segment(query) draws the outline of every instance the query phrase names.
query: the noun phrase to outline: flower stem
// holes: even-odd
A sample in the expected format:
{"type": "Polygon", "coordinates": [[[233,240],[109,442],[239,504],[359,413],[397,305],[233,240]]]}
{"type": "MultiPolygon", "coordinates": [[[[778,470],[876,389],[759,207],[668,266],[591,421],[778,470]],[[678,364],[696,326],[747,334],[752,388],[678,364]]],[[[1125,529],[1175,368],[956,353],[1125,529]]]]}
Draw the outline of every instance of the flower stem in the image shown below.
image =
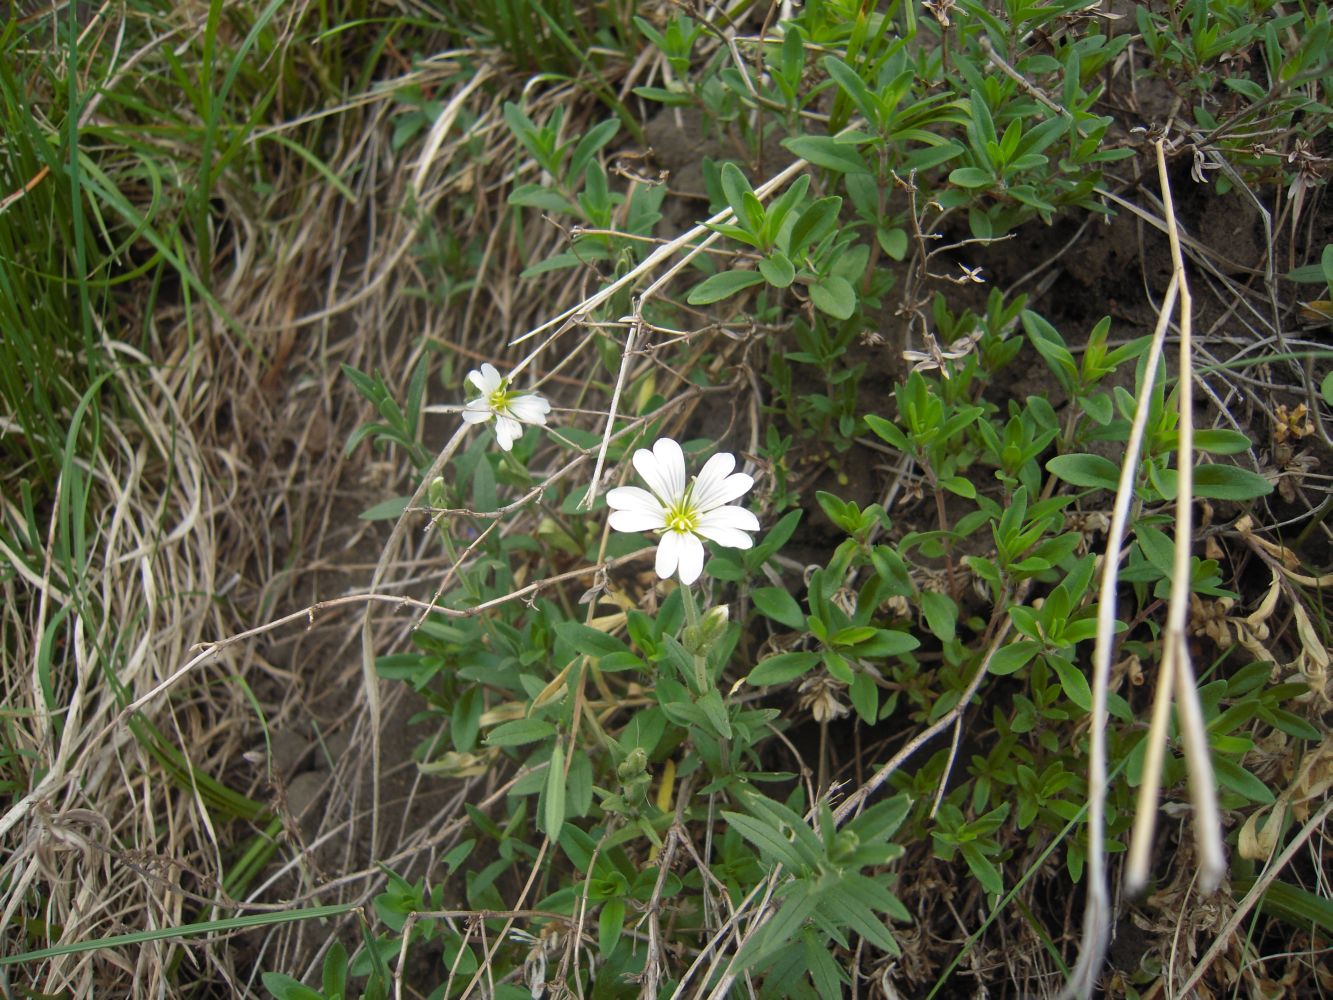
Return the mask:
{"type": "MultiPolygon", "coordinates": [[[[685,631],[691,635],[699,635],[701,622],[700,613],[691,586],[682,583],[678,585],[682,593],[682,599],[686,620],[685,631]]],[[[696,693],[702,694],[708,689],[709,683],[706,656],[693,648],[693,642],[686,642],[694,663],[696,693]]]]}

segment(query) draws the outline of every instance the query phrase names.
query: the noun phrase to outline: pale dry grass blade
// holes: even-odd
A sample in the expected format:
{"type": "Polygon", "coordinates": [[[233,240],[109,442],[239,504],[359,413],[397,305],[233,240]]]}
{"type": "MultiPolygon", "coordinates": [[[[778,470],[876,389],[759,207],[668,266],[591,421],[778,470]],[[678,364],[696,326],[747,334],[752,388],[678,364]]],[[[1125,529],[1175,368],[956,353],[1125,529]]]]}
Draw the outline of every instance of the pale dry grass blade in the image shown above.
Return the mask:
{"type": "MultiPolygon", "coordinates": [[[[1109,939],[1112,912],[1107,883],[1105,841],[1105,802],[1107,791],[1106,727],[1108,722],[1107,700],[1116,634],[1118,572],[1135,492],[1134,488],[1156,377],[1180,283],[1174,275],[1166,292],[1144,366],[1144,376],[1121,466],[1105,552],[1101,558],[1101,578],[1099,584],[1098,627],[1093,655],[1091,686],[1093,698],[1089,721],[1088,808],[1086,827],[1088,834],[1086,873],[1088,897],[1085,906],[1079,956],[1062,997],[1084,997],[1091,993],[1101,969],[1109,939]]],[[[1163,668],[1158,677],[1167,678],[1171,674],[1163,668]]],[[[1144,774],[1157,773],[1149,764],[1144,774]]]]}
{"type": "Polygon", "coordinates": [[[1197,844],[1203,863],[1202,890],[1212,891],[1223,871],[1221,829],[1202,714],[1185,641],[1189,606],[1192,517],[1193,424],[1191,342],[1192,303],[1180,251],[1162,140],[1154,143],[1173,261],[1172,277],[1159,312],[1121,470],[1102,569],[1092,681],[1093,703],[1090,717],[1087,874],[1088,884],[1079,957],[1062,997],[1087,997],[1092,993],[1106,953],[1113,916],[1107,887],[1105,833],[1107,696],[1115,642],[1118,573],[1153,387],[1171,316],[1179,303],[1180,344],[1178,486],[1175,529],[1175,561],[1167,620],[1125,885],[1130,892],[1141,891],[1146,882],[1173,693],[1179,699],[1181,727],[1190,764],[1197,844]]]}
{"type": "MultiPolygon", "coordinates": [[[[1193,518],[1193,374],[1191,352],[1192,303],[1182,259],[1162,141],[1156,144],[1159,181],[1165,206],[1174,272],[1179,279],[1180,339],[1178,483],[1173,574],[1161,669],[1172,674],[1182,740],[1190,773],[1190,788],[1194,811],[1193,821],[1200,866],[1199,886],[1204,893],[1213,891],[1225,872],[1221,819],[1218,809],[1207,736],[1187,646],[1193,518]]],[[[1149,850],[1157,812],[1156,794],[1148,801],[1149,781],[1141,789],[1126,876],[1127,890],[1138,893],[1147,883],[1149,850]]],[[[1150,747],[1167,739],[1164,726],[1149,733],[1150,747]]],[[[1173,682],[1163,681],[1158,688],[1158,699],[1166,699],[1173,682]]],[[[1154,722],[1160,715],[1155,705],[1154,722]]]]}

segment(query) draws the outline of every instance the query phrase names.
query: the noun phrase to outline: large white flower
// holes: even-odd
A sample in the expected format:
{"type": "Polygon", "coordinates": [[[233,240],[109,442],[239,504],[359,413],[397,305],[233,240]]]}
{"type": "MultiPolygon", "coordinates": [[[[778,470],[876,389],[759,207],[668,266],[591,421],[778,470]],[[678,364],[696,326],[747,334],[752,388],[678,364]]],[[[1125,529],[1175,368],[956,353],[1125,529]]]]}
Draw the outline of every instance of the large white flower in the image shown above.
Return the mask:
{"type": "Polygon", "coordinates": [[[544,426],[551,408],[549,402],[538,394],[519,394],[510,389],[509,380],[502,378],[496,368],[488,363],[482,363],[480,370],[469,371],[466,379],[480,390],[480,396],[467,402],[462,412],[463,420],[469,424],[480,424],[494,418],[496,422],[496,438],[502,449],[508,451],[523,432],[522,424],[544,426]]]}
{"type": "Polygon", "coordinates": [[[727,547],[749,549],[754,543],[748,532],[761,530],[757,517],[745,508],[727,505],[753,487],[753,477],[743,473],[733,473],[736,458],[728,453],[719,453],[710,458],[694,481],[687,485],[684,455],[676,441],[662,437],[648,450],[636,450],[632,463],[649,488],[617,487],[607,494],[607,504],[613,511],[608,521],[613,529],[628,532],[656,531],[661,533],[655,564],[656,575],[665,580],[678,570],[682,584],[691,585],[702,573],[704,553],[701,537],[727,547]]]}

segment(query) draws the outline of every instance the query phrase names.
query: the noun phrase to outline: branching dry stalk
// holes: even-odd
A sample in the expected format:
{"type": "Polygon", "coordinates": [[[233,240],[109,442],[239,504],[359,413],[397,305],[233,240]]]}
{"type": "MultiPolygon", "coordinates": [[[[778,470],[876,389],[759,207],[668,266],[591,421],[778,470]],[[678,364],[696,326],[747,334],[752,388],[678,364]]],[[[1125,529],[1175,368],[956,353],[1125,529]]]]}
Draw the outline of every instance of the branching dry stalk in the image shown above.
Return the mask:
{"type": "Polygon", "coordinates": [[[1115,644],[1118,572],[1157,369],[1174,306],[1180,306],[1179,446],[1174,565],[1168,616],[1126,882],[1128,891],[1140,892],[1146,881],[1173,690],[1179,691],[1181,724],[1191,774],[1197,844],[1203,861],[1201,886],[1206,893],[1216,886],[1222,874],[1221,819],[1217,809],[1205,728],[1186,645],[1189,602],[1192,519],[1193,422],[1190,341],[1192,306],[1180,251],[1162,139],[1154,142],[1174,271],[1158,316],[1122,465],[1102,569],[1092,680],[1093,702],[1090,717],[1087,877],[1088,890],[1079,958],[1061,997],[1091,996],[1109,943],[1112,914],[1107,888],[1105,834],[1107,696],[1115,644]]]}

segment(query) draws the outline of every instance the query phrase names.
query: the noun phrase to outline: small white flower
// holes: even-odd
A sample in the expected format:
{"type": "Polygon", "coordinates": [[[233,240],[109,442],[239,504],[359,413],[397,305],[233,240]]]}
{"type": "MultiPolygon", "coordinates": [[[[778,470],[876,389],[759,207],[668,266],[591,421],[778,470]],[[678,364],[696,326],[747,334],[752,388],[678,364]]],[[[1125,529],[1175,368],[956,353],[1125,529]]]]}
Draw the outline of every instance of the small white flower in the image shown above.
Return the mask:
{"type": "Polygon", "coordinates": [[[538,394],[519,394],[510,389],[509,380],[502,378],[496,368],[488,363],[483,363],[480,370],[471,370],[465,378],[481,392],[480,396],[467,402],[462,412],[463,421],[469,424],[482,424],[495,417],[497,440],[503,450],[508,451],[523,432],[522,424],[544,426],[551,408],[549,402],[538,394]]]}
{"type": "Polygon", "coordinates": [[[732,472],[737,462],[731,453],[719,453],[710,458],[693,482],[687,485],[684,455],[679,445],[671,438],[661,438],[648,450],[636,450],[632,463],[649,488],[619,487],[607,493],[607,504],[613,511],[608,521],[614,530],[629,532],[656,531],[661,533],[655,564],[656,575],[665,580],[678,570],[682,584],[691,585],[702,573],[704,553],[701,537],[727,547],[749,549],[754,543],[748,532],[761,530],[757,517],[745,508],[727,505],[753,488],[752,476],[732,472]]]}

